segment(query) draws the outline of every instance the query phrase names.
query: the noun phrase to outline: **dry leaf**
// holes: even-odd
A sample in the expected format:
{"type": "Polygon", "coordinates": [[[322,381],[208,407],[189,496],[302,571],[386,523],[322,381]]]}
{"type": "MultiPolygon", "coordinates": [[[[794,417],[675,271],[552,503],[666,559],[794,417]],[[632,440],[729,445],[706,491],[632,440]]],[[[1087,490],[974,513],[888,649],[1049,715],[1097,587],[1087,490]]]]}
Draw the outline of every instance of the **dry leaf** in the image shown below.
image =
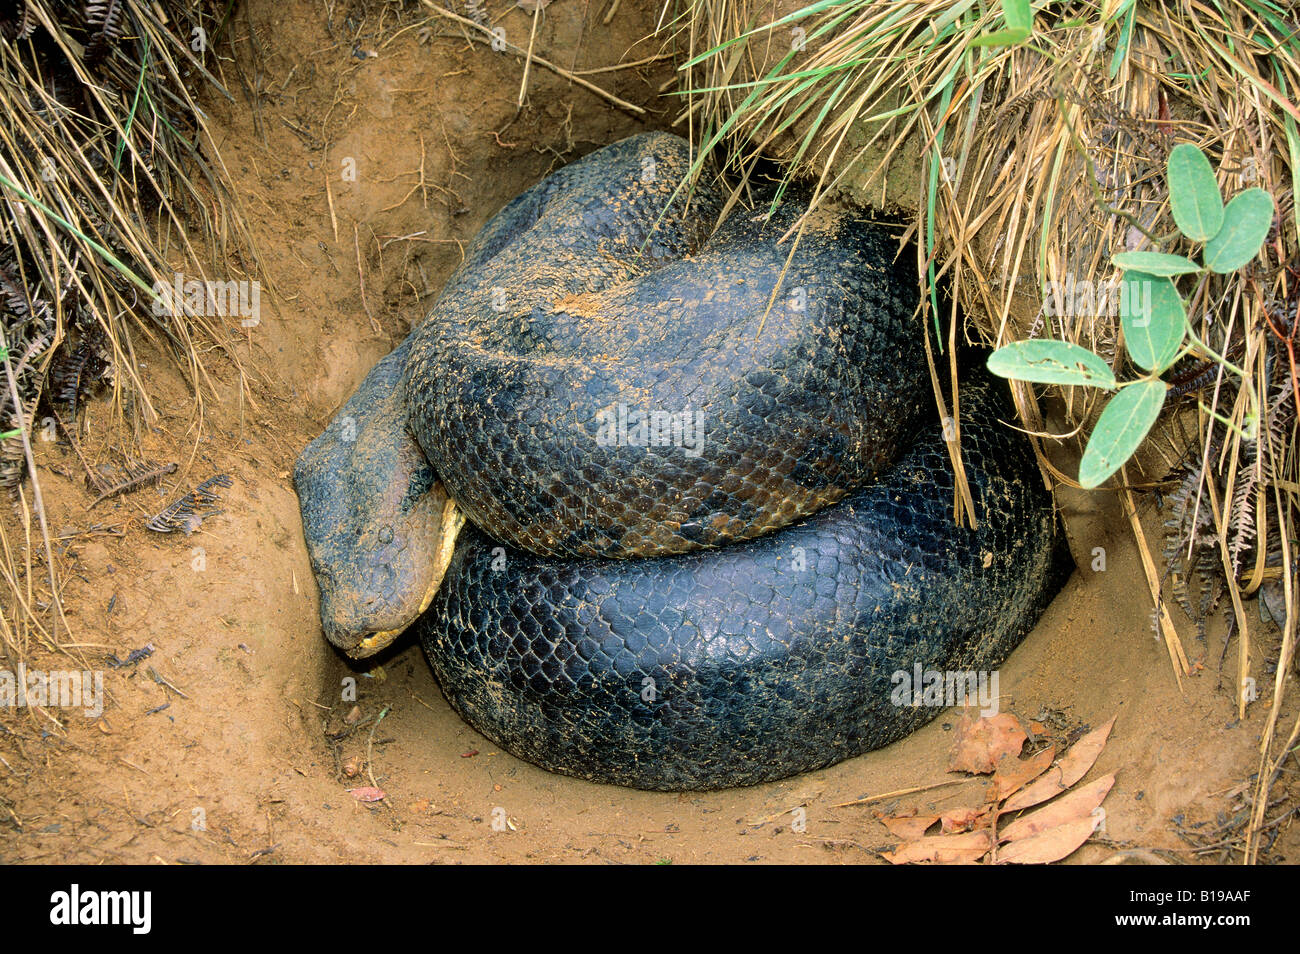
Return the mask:
{"type": "Polygon", "coordinates": [[[1044,775],[1012,797],[1003,806],[1003,812],[1017,811],[1043,802],[1066,790],[1085,775],[1095,763],[1103,748],[1116,720],[1114,716],[1109,722],[1078,740],[1056,765],[1044,775]]]}
{"type": "Polygon", "coordinates": [[[954,743],[949,759],[949,771],[961,771],[977,774],[986,774],[994,771],[1000,757],[1007,755],[1018,756],[1027,736],[1016,717],[1008,713],[976,719],[965,716],[957,723],[954,743]]]}
{"type": "Polygon", "coordinates": [[[991,831],[986,830],[959,834],[924,837],[901,845],[892,853],[882,853],[882,857],[894,864],[902,864],[922,862],[949,863],[975,863],[990,850],[992,843],[991,831]]]}
{"type": "Polygon", "coordinates": [[[991,801],[1000,801],[1049,769],[1055,756],[1055,746],[1050,746],[1028,759],[1023,761],[1011,756],[1005,756],[999,760],[990,788],[989,797],[991,801]]]}
{"type": "Polygon", "coordinates": [[[999,851],[997,861],[1002,864],[1045,864],[1060,860],[1071,854],[1087,840],[1094,830],[1098,819],[1085,815],[1043,832],[1011,842],[999,851]]]}
{"type": "Polygon", "coordinates": [[[346,790],[357,800],[363,802],[375,802],[386,798],[386,794],[381,788],[370,786],[346,790]]]}
{"type": "Polygon", "coordinates": [[[913,814],[909,816],[905,815],[890,816],[878,815],[878,819],[886,826],[890,834],[905,841],[911,841],[922,837],[925,831],[939,819],[939,815],[919,815],[913,814]]]}
{"type": "Polygon", "coordinates": [[[959,808],[946,811],[939,817],[942,832],[948,834],[964,832],[977,828],[987,818],[989,811],[988,805],[975,808],[959,808]]]}
{"type": "Polygon", "coordinates": [[[943,834],[926,838],[923,834],[936,817],[915,815],[878,816],[896,836],[913,838],[881,856],[892,863],[976,863],[993,848],[992,815],[1017,811],[1065,795],[1047,806],[1010,822],[999,835],[1006,844],[997,852],[996,861],[1006,864],[1047,864],[1068,857],[1089,838],[1104,816],[1098,809],[1116,780],[1111,773],[1073,792],[1067,791],[1096,764],[1116,719],[1084,736],[1054,765],[1054,746],[1022,762],[1017,756],[1027,737],[1016,717],[1006,714],[987,719],[962,718],[950,758],[950,770],[983,774],[994,772],[988,788],[989,803],[981,807],[951,809],[938,816],[943,834]]]}
{"type": "Polygon", "coordinates": [[[1096,821],[1100,816],[1094,814],[1114,784],[1115,774],[1109,774],[1063,796],[1045,807],[1016,819],[1000,831],[1001,840],[1013,840],[1026,838],[1086,816],[1096,821]]]}

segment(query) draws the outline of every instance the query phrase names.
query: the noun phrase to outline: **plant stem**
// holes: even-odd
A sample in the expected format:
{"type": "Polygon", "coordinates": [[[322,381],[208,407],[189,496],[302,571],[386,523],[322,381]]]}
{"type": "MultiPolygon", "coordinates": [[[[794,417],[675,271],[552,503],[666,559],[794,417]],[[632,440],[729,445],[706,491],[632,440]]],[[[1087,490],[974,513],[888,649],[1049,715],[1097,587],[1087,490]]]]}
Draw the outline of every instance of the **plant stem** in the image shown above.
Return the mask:
{"type": "Polygon", "coordinates": [[[57,644],[58,622],[63,611],[55,574],[54,553],[49,534],[42,494],[27,430],[25,410],[18,391],[17,384],[9,358],[9,351],[3,329],[0,329],[0,358],[3,362],[11,399],[21,426],[18,433],[21,437],[26,462],[31,477],[35,505],[44,543],[51,590],[51,600],[54,611],[51,621],[51,641],[57,644]]]}

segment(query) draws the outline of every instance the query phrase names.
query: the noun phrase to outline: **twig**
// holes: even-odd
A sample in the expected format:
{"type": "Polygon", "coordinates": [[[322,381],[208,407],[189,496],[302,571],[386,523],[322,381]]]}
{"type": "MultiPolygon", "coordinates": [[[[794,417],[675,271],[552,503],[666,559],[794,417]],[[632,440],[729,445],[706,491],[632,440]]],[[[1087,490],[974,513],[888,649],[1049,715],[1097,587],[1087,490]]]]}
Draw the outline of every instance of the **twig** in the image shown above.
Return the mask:
{"type": "Polygon", "coordinates": [[[359,249],[358,223],[354,222],[354,247],[356,255],[359,277],[361,300],[365,311],[376,334],[381,333],[382,329],[376,320],[368,304],[364,276],[364,268],[359,249]]]}
{"type": "Polygon", "coordinates": [[[99,475],[90,465],[83,454],[76,438],[63,422],[57,410],[51,407],[51,412],[59,428],[68,439],[71,447],[81,463],[91,486],[94,490],[100,491],[104,489],[106,485],[99,475]]]}
{"type": "Polygon", "coordinates": [[[533,10],[533,17],[528,48],[526,53],[524,67],[517,105],[522,108],[524,106],[533,55],[537,27],[540,16],[542,6],[539,1],[533,10]]]}
{"type": "Polygon", "coordinates": [[[338,241],[337,228],[337,221],[330,183],[330,175],[328,170],[323,170],[323,174],[327,198],[327,202],[335,244],[337,245],[338,241]]]}
{"type": "Polygon", "coordinates": [[[148,667],[147,672],[153,678],[155,682],[171,690],[177,694],[182,698],[188,700],[189,696],[183,691],[156,671],[153,667],[148,667]]]}
{"type": "Polygon", "coordinates": [[[409,692],[410,695],[418,702],[426,708],[432,711],[438,712],[439,710],[436,709],[414,692],[409,692]]]}
{"type": "Polygon", "coordinates": [[[20,437],[32,483],[34,500],[44,543],[53,606],[56,611],[52,618],[51,641],[57,642],[58,620],[64,614],[56,580],[53,549],[51,545],[41,488],[28,435],[29,422],[25,420],[24,407],[20,398],[9,355],[7,340],[2,327],[0,329],[0,355],[3,359],[11,399],[20,423],[20,437]]]}
{"type": "Polygon", "coordinates": [[[624,62],[602,67],[572,71],[574,76],[587,76],[632,69],[655,62],[671,58],[671,54],[657,54],[639,60],[624,62]]]}
{"type": "MultiPolygon", "coordinates": [[[[575,74],[539,56],[532,56],[533,61],[563,78],[580,86],[621,108],[639,115],[646,115],[646,110],[616,96],[575,74]]],[[[443,8],[429,0],[420,0],[421,5],[440,16],[452,20],[485,36],[480,42],[490,43],[494,40],[520,56],[527,56],[527,51],[504,40],[498,39],[491,29],[443,8]]]]}
{"type": "Polygon", "coordinates": [[[379,787],[373,772],[372,753],[373,742],[375,733],[380,723],[390,710],[391,706],[385,706],[380,712],[372,725],[368,738],[367,745],[367,773],[372,784],[375,788],[379,787]]]}
{"type": "Polygon", "coordinates": [[[1121,467],[1121,478],[1126,486],[1119,493],[1120,501],[1128,519],[1137,544],[1140,558],[1157,614],[1158,624],[1168,651],[1179,691],[1183,690],[1182,675],[1190,673],[1190,668],[1179,636],[1160,592],[1160,577],[1146,541],[1131,493],[1127,488],[1128,479],[1125,467],[1121,467]]]}
{"type": "Polygon", "coordinates": [[[899,797],[935,789],[947,786],[962,784],[978,780],[976,777],[947,780],[927,785],[892,791],[876,795],[835,804],[830,807],[835,808],[861,805],[894,797],[899,797]]]}

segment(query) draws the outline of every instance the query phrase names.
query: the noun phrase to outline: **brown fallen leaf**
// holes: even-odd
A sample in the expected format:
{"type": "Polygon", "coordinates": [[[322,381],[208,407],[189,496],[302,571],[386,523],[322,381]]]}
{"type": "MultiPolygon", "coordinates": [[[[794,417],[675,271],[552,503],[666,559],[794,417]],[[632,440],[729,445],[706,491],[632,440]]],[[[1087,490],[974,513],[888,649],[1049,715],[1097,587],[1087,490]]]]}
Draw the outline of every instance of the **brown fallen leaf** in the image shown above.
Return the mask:
{"type": "Polygon", "coordinates": [[[892,863],[975,863],[994,850],[994,818],[1055,799],[1050,805],[1015,819],[1000,832],[998,840],[1006,843],[990,858],[1005,864],[1047,864],[1067,857],[1086,841],[1105,817],[1098,809],[1116,780],[1111,773],[1075,791],[1068,790],[1094,766],[1114,725],[1115,719],[1084,736],[1054,765],[1055,747],[1050,747],[1023,761],[1017,756],[1027,738],[1020,722],[1008,713],[988,719],[965,717],[959,722],[950,760],[950,770],[984,774],[992,772],[985,806],[951,809],[939,815],[942,835],[923,836],[936,817],[918,815],[915,809],[889,817],[877,815],[894,834],[908,840],[881,856],[892,863]]]}
{"type": "Polygon", "coordinates": [[[1049,769],[1055,757],[1055,746],[1050,746],[1025,761],[1009,755],[999,759],[990,788],[989,797],[990,801],[1000,801],[1049,769]]]}
{"type": "Polygon", "coordinates": [[[952,834],[964,832],[980,827],[987,818],[991,807],[986,805],[975,808],[959,808],[946,811],[939,818],[941,825],[941,831],[945,834],[952,834]]]}
{"type": "Polygon", "coordinates": [[[1045,864],[1060,860],[1071,854],[1085,842],[1094,830],[1098,820],[1092,817],[1086,816],[1069,821],[1064,824],[1030,836],[1013,841],[998,851],[997,860],[998,864],[1045,864]]]}
{"type": "Polygon", "coordinates": [[[1010,798],[1003,806],[1003,812],[1018,811],[1043,802],[1068,789],[1086,774],[1096,762],[1116,721],[1114,716],[1109,722],[1079,739],[1062,758],[1041,777],[1010,798]]]}
{"type": "Polygon", "coordinates": [[[1115,774],[1109,774],[1066,794],[1045,807],[1016,819],[1001,830],[1000,835],[1001,840],[1015,840],[1028,837],[1077,819],[1086,817],[1097,821],[1098,816],[1094,814],[1115,782],[1115,774]]]}
{"type": "Polygon", "coordinates": [[[963,834],[930,836],[902,844],[892,853],[883,852],[882,857],[894,864],[903,864],[923,862],[946,863],[975,863],[990,850],[992,843],[991,831],[982,830],[963,834]]]}
{"type": "Polygon", "coordinates": [[[949,759],[949,771],[962,771],[974,774],[986,774],[995,771],[999,757],[1008,754],[1017,757],[1027,739],[1027,735],[1014,715],[1004,713],[988,718],[971,718],[968,714],[957,723],[954,742],[949,759]]]}
{"type": "Polygon", "coordinates": [[[939,815],[919,815],[914,814],[893,816],[877,815],[878,819],[885,825],[890,834],[905,841],[911,841],[921,838],[926,830],[939,820],[939,815]]]}
{"type": "Polygon", "coordinates": [[[371,786],[367,786],[346,790],[357,800],[363,802],[374,802],[382,800],[386,797],[386,793],[380,788],[371,786]]]}

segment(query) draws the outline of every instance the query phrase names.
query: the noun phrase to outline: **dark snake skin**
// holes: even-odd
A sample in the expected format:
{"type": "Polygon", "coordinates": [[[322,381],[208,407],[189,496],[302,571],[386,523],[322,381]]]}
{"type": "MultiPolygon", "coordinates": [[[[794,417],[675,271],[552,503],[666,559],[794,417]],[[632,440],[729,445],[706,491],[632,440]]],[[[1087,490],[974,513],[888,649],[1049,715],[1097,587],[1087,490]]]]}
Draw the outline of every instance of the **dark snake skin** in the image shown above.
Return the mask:
{"type": "Polygon", "coordinates": [[[1027,633],[1070,571],[1068,552],[1028,443],[998,420],[1011,418],[1003,386],[978,372],[961,385],[961,449],[979,520],[975,530],[953,524],[953,479],[926,378],[913,275],[895,240],[854,211],[814,215],[787,267],[791,241],[779,242],[802,208],[787,200],[769,221],[739,208],[705,241],[721,200],[708,189],[673,198],[690,159],[685,141],[657,132],[624,140],[561,169],[507,205],[481,232],[426,320],[364,383],[345,411],[358,418],[360,449],[339,449],[334,425],[305,451],[294,473],[329,637],[352,655],[366,655],[411,619],[445,694],[470,724],[510,752],[559,773],[641,788],[686,791],[752,784],[818,768],[903,737],[943,709],[896,703],[897,672],[992,670],[1027,633]],[[430,478],[416,448],[469,519],[448,559],[433,559],[427,523],[433,508],[417,506],[430,478]],[[634,436],[630,414],[664,414],[661,441],[634,436]],[[448,567],[430,605],[427,566],[448,567]],[[368,621],[369,607],[383,605],[385,626],[368,621]],[[385,526],[376,541],[361,523],[385,526]]]}
{"type": "Polygon", "coordinates": [[[892,470],[852,496],[783,531],[719,550],[658,559],[617,561],[555,560],[504,548],[477,530],[463,536],[434,602],[416,627],[445,695],[465,720],[514,754],[555,772],[639,788],[670,790],[710,789],[763,782],[828,765],[900,739],[944,710],[894,703],[895,673],[988,671],[998,666],[1027,633],[1070,573],[1071,560],[1027,442],[996,419],[1010,416],[1000,383],[981,379],[962,386],[961,448],[980,521],[977,530],[953,524],[953,482],[939,424],[929,425],[892,470]]]}
{"type": "Polygon", "coordinates": [[[923,353],[913,319],[918,290],[908,262],[893,263],[898,241],[856,212],[818,214],[802,237],[771,312],[767,307],[789,255],[790,243],[776,244],[805,206],[787,201],[767,224],[738,209],[697,254],[682,258],[711,223],[721,198],[701,185],[684,216],[679,201],[652,231],[689,163],[688,146],[678,137],[652,133],[621,141],[571,164],[512,201],[492,221],[426,321],[412,336],[407,386],[414,433],[449,492],[471,521],[511,546],[546,556],[620,558],[669,555],[746,539],[774,530],[834,502],[893,459],[929,391],[923,353]],[[605,425],[621,411],[686,416],[701,438],[661,447],[638,446],[605,425]]]}

